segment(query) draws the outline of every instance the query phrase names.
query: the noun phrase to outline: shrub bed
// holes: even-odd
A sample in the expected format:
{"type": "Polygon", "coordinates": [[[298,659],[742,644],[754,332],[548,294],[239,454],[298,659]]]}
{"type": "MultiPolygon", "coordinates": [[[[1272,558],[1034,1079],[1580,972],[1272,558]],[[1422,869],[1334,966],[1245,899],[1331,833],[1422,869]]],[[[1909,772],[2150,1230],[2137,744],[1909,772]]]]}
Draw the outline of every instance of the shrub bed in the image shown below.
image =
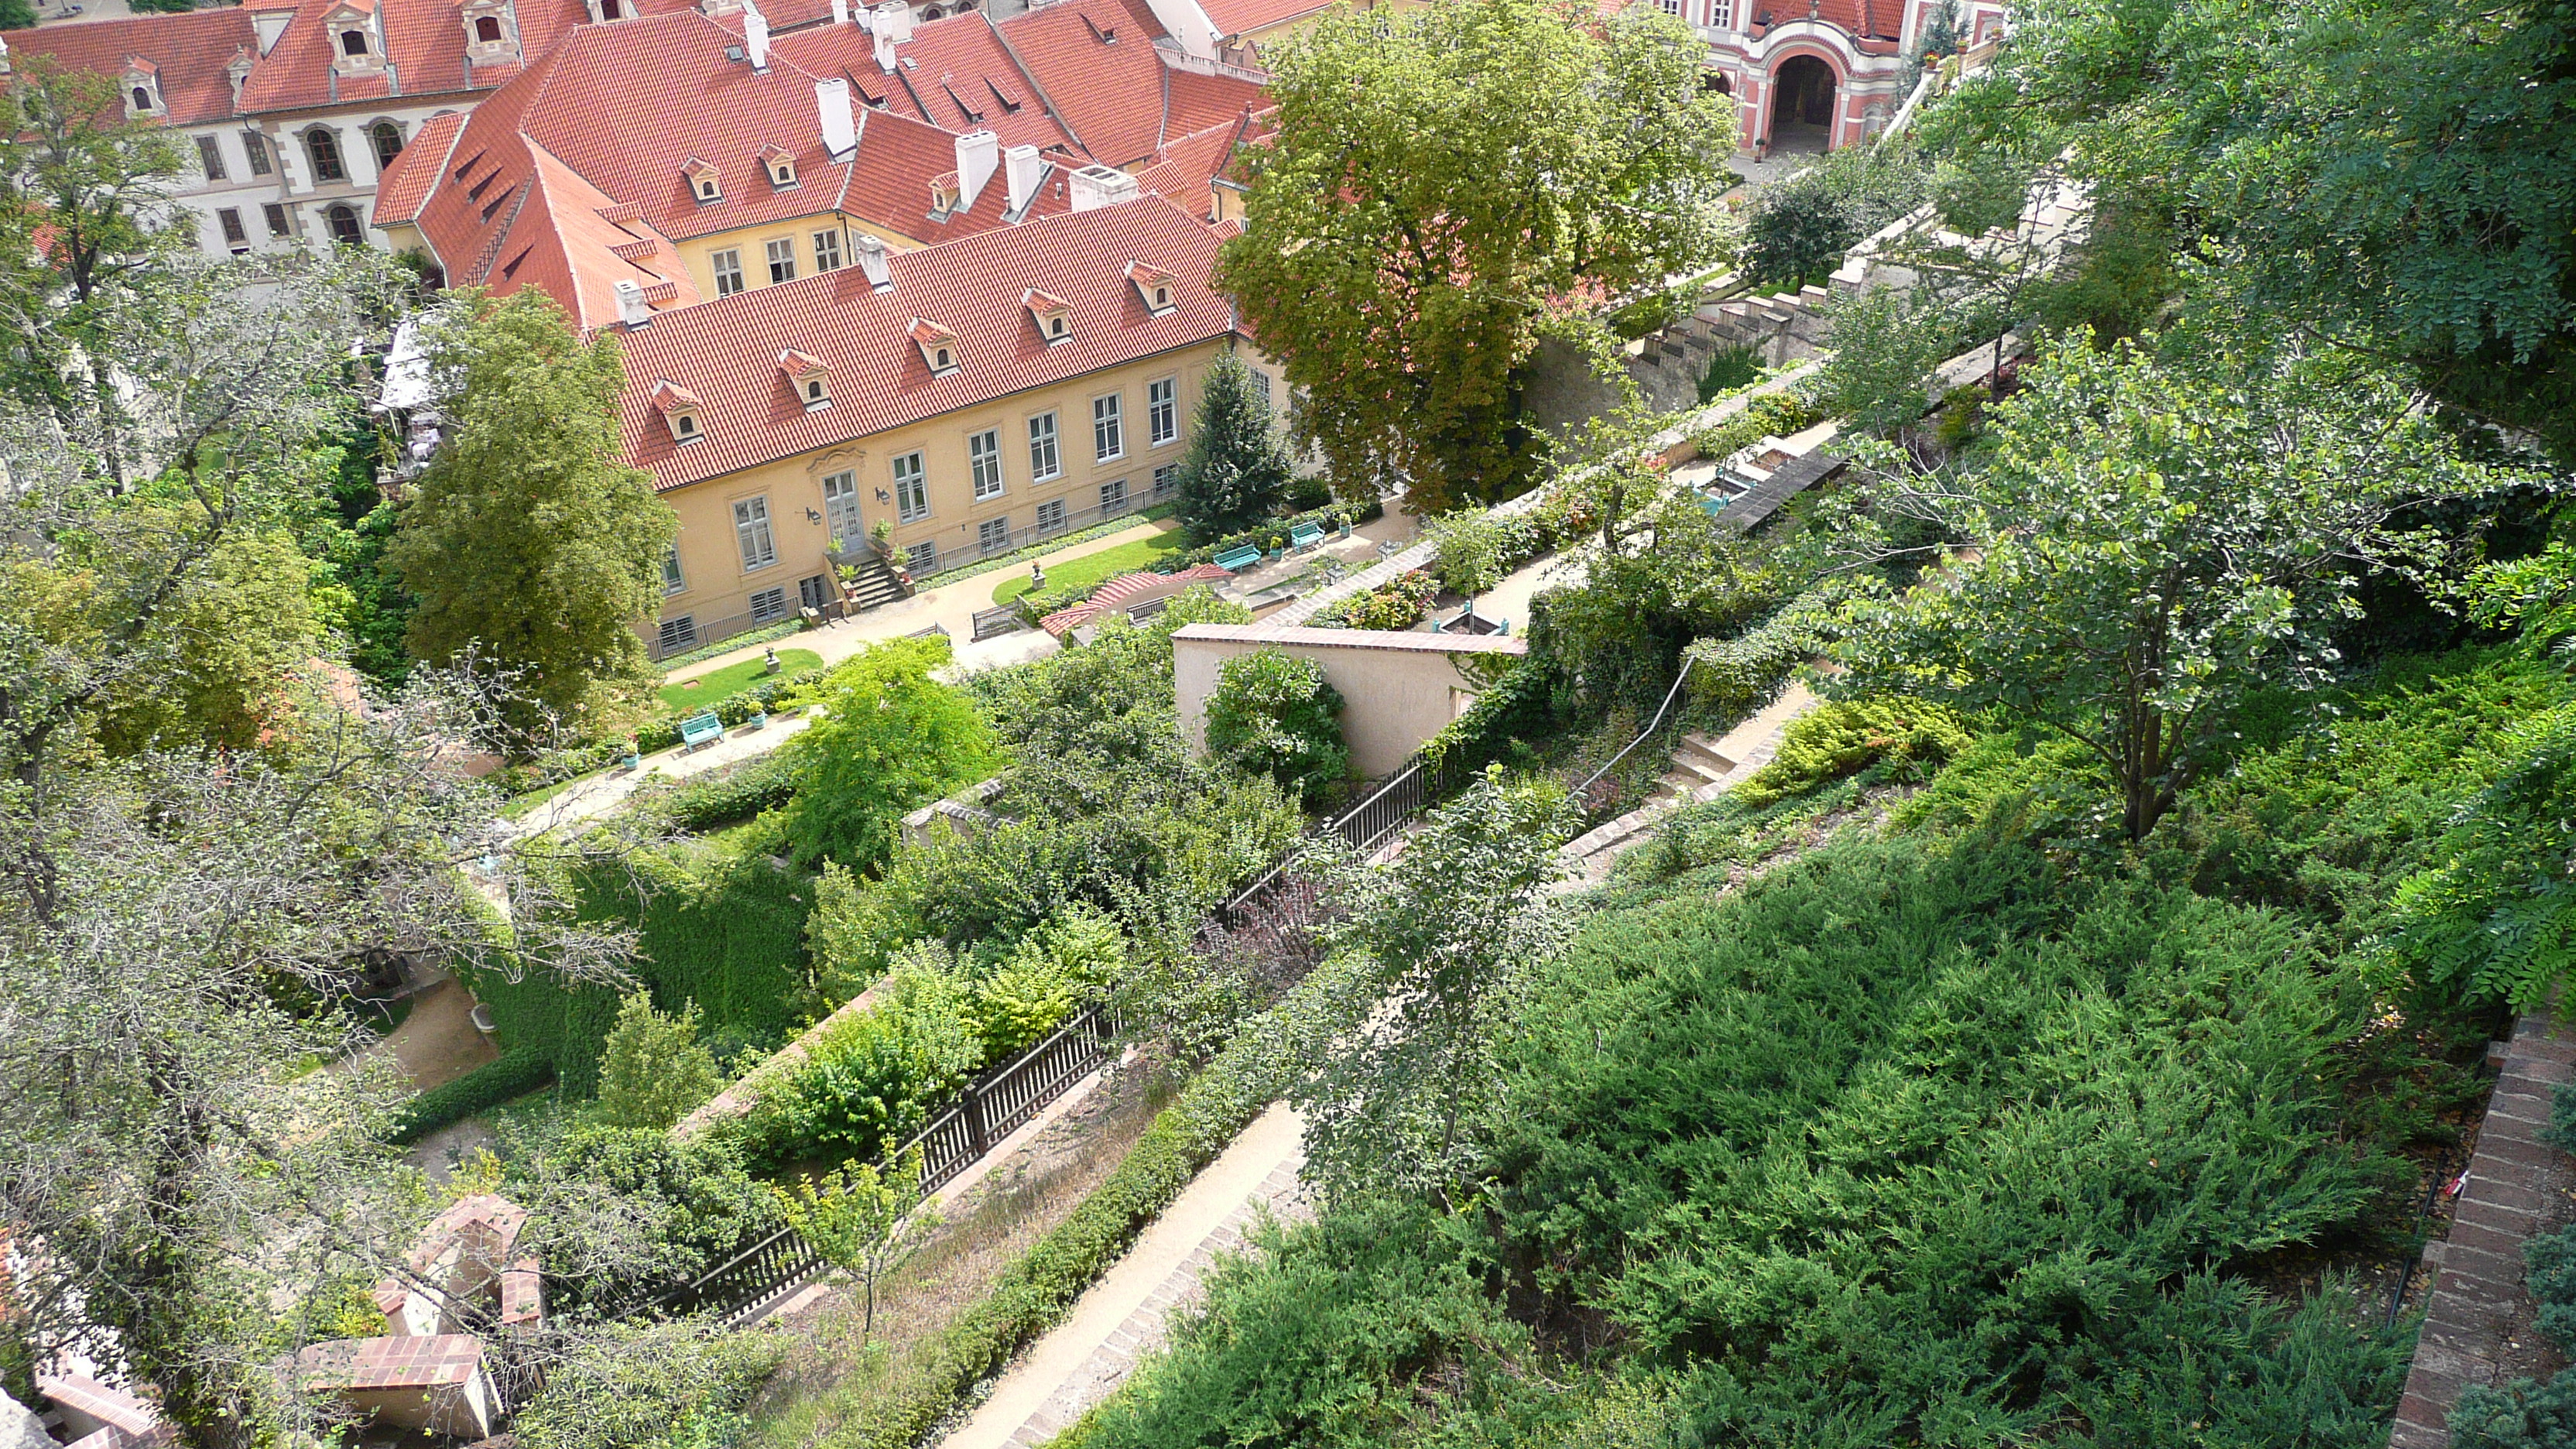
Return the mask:
{"type": "Polygon", "coordinates": [[[1409,630],[1427,614],[1440,586],[1427,571],[1415,569],[1400,575],[1376,589],[1356,594],[1318,613],[1309,620],[1309,627],[1396,631],[1409,630]]]}
{"type": "Polygon", "coordinates": [[[555,1079],[553,1057],[540,1050],[521,1046],[470,1073],[411,1098],[397,1109],[395,1126],[387,1139],[396,1145],[410,1145],[433,1132],[537,1090],[555,1079]]]}

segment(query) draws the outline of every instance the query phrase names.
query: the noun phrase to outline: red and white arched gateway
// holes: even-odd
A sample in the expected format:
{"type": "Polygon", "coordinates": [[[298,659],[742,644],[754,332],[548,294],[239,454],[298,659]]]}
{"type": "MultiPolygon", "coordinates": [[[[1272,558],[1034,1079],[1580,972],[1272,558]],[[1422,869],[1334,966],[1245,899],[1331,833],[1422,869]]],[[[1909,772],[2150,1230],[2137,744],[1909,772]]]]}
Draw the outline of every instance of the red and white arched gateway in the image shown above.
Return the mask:
{"type": "Polygon", "coordinates": [[[1708,84],[1738,98],[1740,149],[1760,155],[1773,150],[1828,150],[1852,144],[1883,130],[1903,104],[1909,84],[1907,59],[1947,10],[1951,32],[1961,47],[1979,44],[2002,26],[2003,6],[1980,0],[1860,0],[1658,0],[1662,8],[1690,22],[1711,45],[1708,84]]]}

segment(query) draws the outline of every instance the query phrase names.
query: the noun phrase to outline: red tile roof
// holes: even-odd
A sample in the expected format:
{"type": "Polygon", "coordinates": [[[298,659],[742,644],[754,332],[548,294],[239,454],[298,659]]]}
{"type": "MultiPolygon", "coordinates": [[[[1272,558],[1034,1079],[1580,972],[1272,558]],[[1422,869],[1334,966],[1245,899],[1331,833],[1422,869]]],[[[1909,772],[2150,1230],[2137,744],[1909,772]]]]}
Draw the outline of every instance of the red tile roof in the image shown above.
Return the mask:
{"type": "Polygon", "coordinates": [[[1330,0],[1201,0],[1203,10],[1222,35],[1239,36],[1329,8],[1330,0]]]}
{"type": "Polygon", "coordinates": [[[116,77],[124,71],[129,56],[146,59],[158,68],[161,95],[169,124],[188,125],[221,120],[235,114],[228,68],[236,54],[256,49],[249,13],[236,9],[216,9],[178,14],[153,15],[9,32],[6,43],[13,58],[48,55],[64,68],[116,77]]]}
{"type": "Polygon", "coordinates": [[[848,74],[865,94],[886,98],[903,113],[956,133],[981,128],[993,130],[1004,147],[1027,144],[1053,150],[1071,147],[1071,138],[1048,111],[985,15],[980,10],[917,26],[912,39],[898,47],[898,70],[889,75],[875,63],[872,35],[855,25],[822,26],[778,37],[777,52],[791,63],[820,75],[848,74]]]}
{"type": "Polygon", "coordinates": [[[1165,112],[1159,138],[1163,145],[1240,118],[1247,110],[1267,107],[1266,90],[1258,83],[1224,74],[1203,74],[1178,68],[1166,71],[1165,112]]]}
{"type": "Polygon", "coordinates": [[[455,1334],[402,1337],[390,1336],[335,1340],[306,1347],[296,1355],[299,1386],[307,1391],[430,1388],[463,1383],[474,1377],[485,1345],[473,1335],[455,1334]]]}
{"type": "MultiPolygon", "coordinates": [[[[505,83],[521,70],[518,64],[475,66],[468,63],[466,31],[455,0],[383,0],[377,18],[389,71],[386,76],[346,77],[333,73],[334,46],[324,18],[344,0],[302,0],[281,36],[255,66],[244,88],[244,109],[256,111],[308,109],[373,97],[414,97],[489,89],[505,83]]],[[[531,62],[545,55],[568,31],[589,21],[584,0],[513,0],[523,58],[531,62]]],[[[631,9],[649,14],[687,9],[689,0],[628,0],[631,9]]]]}
{"type": "Polygon", "coordinates": [[[855,267],[664,313],[622,338],[628,386],[622,405],[627,454],[666,490],[1225,335],[1233,328],[1231,308],[1207,283],[1219,240],[1212,230],[1162,199],[1150,198],[991,232],[891,258],[892,290],[876,294],[855,267]],[[833,370],[832,406],[807,412],[775,360],[788,348],[812,354],[833,370]],[[703,398],[700,441],[675,444],[651,397],[663,382],[703,398]],[[1034,286],[1063,297],[1073,310],[1074,338],[1051,348],[1040,337],[1021,299],[1034,286]],[[934,378],[908,335],[918,319],[934,319],[957,338],[960,367],[934,378]],[[1125,273],[1131,260],[1162,267],[1178,277],[1176,308],[1150,316],[1125,273]]]}
{"type": "Polygon", "coordinates": [[[1274,110],[1266,107],[1260,111],[1242,115],[1167,144],[1156,160],[1136,173],[1140,190],[1161,194],[1201,217],[1211,216],[1211,186],[1214,179],[1230,172],[1239,146],[1261,143],[1274,110]]]}
{"type": "Polygon", "coordinates": [[[1152,42],[1165,34],[1142,0],[1059,0],[999,22],[997,31],[1079,145],[1103,164],[1122,167],[1151,158],[1162,138],[1164,64],[1152,42]]]}
{"type": "Polygon", "coordinates": [[[431,118],[381,174],[372,209],[373,224],[381,226],[414,221],[453,153],[455,143],[467,120],[466,112],[449,112],[431,118]]]}

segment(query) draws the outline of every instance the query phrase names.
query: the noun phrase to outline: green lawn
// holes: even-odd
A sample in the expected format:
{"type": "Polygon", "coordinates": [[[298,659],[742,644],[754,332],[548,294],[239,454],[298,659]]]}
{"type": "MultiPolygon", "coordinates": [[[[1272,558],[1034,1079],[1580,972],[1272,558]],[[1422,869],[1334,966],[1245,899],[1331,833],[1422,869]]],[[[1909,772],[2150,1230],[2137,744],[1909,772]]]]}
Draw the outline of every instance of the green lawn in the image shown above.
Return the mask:
{"type": "MultiPolygon", "coordinates": [[[[670,712],[695,714],[766,679],[765,660],[755,657],[695,678],[667,685],[660,690],[660,698],[670,712]]],[[[782,677],[821,666],[821,655],[808,649],[778,649],[782,677]]]]}
{"type": "MultiPolygon", "coordinates": [[[[1167,536],[1159,534],[1047,568],[1047,585],[1050,590],[1100,583],[1120,574],[1141,570],[1165,554],[1177,551],[1167,536]]],[[[992,594],[994,606],[1006,605],[1028,591],[1032,580],[1026,565],[1008,571],[992,594]]]]}

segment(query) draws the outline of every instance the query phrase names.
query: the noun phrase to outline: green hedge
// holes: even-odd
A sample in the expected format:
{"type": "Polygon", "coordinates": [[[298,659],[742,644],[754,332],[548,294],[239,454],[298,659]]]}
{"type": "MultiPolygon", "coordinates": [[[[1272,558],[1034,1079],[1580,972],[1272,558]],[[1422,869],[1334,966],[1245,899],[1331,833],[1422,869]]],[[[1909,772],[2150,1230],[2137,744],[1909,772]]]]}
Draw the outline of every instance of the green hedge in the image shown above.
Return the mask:
{"type": "Polygon", "coordinates": [[[554,1060],[541,1051],[521,1047],[459,1078],[410,1099],[398,1109],[396,1125],[388,1140],[397,1145],[411,1145],[430,1133],[537,1090],[555,1079],[554,1060]]]}
{"type": "Polygon", "coordinates": [[[761,812],[784,805],[794,794],[799,776],[792,763],[773,750],[726,772],[700,775],[685,780],[655,803],[656,812],[674,828],[695,834],[749,819],[761,812]]]}
{"type": "Polygon", "coordinates": [[[1282,1064],[1299,1058],[1287,1042],[1290,1035],[1314,1031],[1336,990],[1348,987],[1342,972],[1321,967],[1275,1008],[1237,1037],[1152,1125],[1112,1175],[1063,1221],[999,1274],[987,1296],[969,1307],[929,1346],[912,1390],[866,1422],[847,1425],[824,1442],[832,1449],[908,1449],[953,1411],[978,1383],[1001,1370],[1017,1352],[1055,1326],[1085,1290],[1284,1087],[1282,1064]]]}
{"type": "MultiPolygon", "coordinates": [[[[511,797],[525,794],[613,765],[626,755],[626,740],[620,737],[572,747],[552,753],[531,764],[508,767],[496,777],[502,792],[511,797]]],[[[734,727],[782,702],[782,697],[820,682],[829,673],[830,665],[768,680],[717,702],[713,710],[726,728],[734,727]]],[[[681,744],[680,722],[703,711],[692,710],[649,722],[635,730],[634,739],[638,753],[649,755],[681,744]]]]}

